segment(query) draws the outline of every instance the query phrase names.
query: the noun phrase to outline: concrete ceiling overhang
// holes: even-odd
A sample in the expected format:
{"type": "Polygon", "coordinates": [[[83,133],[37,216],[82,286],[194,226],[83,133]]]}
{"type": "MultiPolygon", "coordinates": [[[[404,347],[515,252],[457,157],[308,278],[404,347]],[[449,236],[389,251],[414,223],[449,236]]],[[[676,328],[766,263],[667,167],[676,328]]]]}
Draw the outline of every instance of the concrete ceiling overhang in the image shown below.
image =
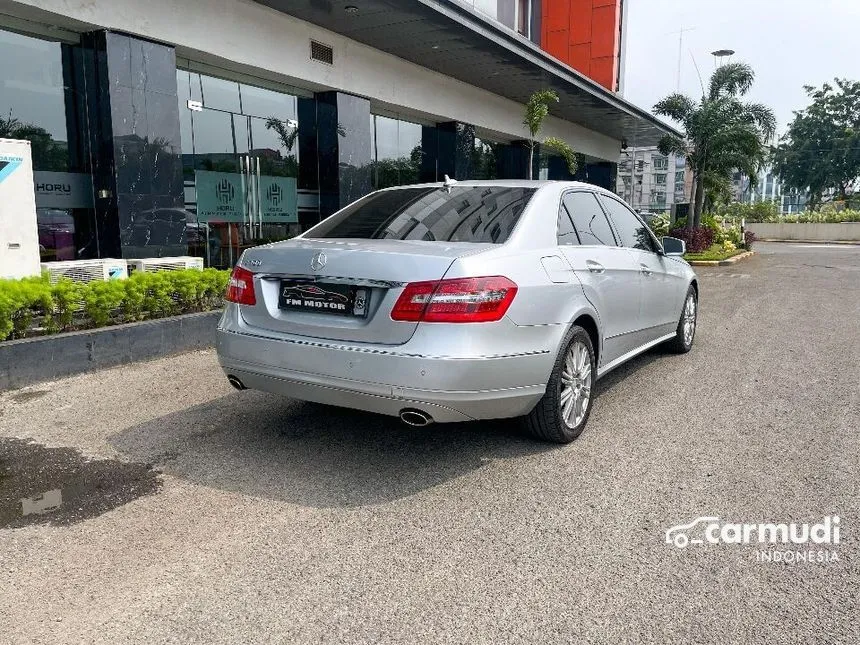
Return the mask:
{"type": "Polygon", "coordinates": [[[451,0],[254,0],[260,3],[377,49],[520,103],[525,103],[534,91],[549,88],[556,89],[561,101],[551,108],[551,114],[633,146],[656,145],[665,134],[681,134],[648,112],[634,105],[544,52],[531,42],[467,6],[451,0]]]}

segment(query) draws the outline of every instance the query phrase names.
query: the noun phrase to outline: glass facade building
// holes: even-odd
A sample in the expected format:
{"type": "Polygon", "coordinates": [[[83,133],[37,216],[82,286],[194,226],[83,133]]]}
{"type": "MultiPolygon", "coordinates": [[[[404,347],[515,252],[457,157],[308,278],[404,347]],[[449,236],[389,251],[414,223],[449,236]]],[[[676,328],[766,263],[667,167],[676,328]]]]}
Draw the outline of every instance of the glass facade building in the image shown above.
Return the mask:
{"type": "Polygon", "coordinates": [[[205,10],[204,0],[175,3],[170,14],[127,0],[92,0],[95,11],[57,1],[10,0],[0,22],[0,137],[31,141],[40,251],[42,261],[195,255],[214,267],[231,267],[247,247],[294,236],[375,189],[452,179],[579,179],[612,188],[615,182],[616,147],[639,118],[600,88],[583,88],[581,76],[572,83],[547,55],[541,66],[517,58],[543,50],[556,29],[544,0],[479,0],[432,10],[407,3],[394,7],[371,0],[341,24],[339,15],[316,14],[311,0],[274,7],[266,0],[235,4],[230,15],[212,15],[205,29],[189,17],[205,10]],[[547,73],[570,92],[546,125],[545,135],[566,138],[581,153],[578,174],[571,176],[562,158],[530,150],[522,124],[522,105],[528,92],[547,83],[547,73]],[[376,17],[382,20],[378,43],[367,43],[340,31],[376,17]],[[579,123],[581,105],[612,118],[579,123]],[[503,80],[512,68],[520,74],[516,84],[503,80]],[[415,39],[395,27],[409,24],[415,39]],[[446,11],[465,12],[454,22],[446,11]],[[481,74],[466,79],[472,65],[481,74]]]}

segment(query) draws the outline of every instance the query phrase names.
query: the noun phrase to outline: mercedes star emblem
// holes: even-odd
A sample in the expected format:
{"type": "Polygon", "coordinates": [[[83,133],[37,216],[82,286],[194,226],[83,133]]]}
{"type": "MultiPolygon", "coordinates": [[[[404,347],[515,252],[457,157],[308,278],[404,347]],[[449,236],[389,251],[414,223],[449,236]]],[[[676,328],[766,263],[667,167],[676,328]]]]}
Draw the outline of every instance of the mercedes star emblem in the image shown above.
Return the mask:
{"type": "Polygon", "coordinates": [[[311,260],[311,267],[314,271],[318,271],[326,266],[327,259],[325,254],[319,251],[311,260]]]}

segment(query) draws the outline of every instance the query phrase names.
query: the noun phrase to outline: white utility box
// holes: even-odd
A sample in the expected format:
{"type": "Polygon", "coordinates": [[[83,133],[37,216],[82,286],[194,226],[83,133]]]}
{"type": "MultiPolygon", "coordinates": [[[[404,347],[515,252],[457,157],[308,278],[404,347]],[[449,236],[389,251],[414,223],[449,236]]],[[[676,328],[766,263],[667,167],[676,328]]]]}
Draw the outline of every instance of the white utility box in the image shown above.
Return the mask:
{"type": "Polygon", "coordinates": [[[174,257],[147,258],[137,259],[127,259],[130,272],[149,272],[169,270],[192,269],[198,269],[202,270],[204,267],[203,258],[187,256],[178,256],[174,257]]]}
{"type": "Polygon", "coordinates": [[[30,141],[0,139],[0,278],[17,278],[40,275],[40,260],[33,173],[30,141]]]}

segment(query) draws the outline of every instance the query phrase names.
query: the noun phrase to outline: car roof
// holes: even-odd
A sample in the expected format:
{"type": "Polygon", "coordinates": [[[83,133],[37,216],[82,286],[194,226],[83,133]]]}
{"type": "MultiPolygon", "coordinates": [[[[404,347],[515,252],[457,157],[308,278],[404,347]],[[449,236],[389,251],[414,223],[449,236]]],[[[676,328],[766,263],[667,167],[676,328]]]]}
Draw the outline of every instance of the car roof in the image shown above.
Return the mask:
{"type": "MultiPolygon", "coordinates": [[[[615,195],[612,192],[594,184],[576,181],[544,180],[501,179],[495,180],[457,180],[448,185],[460,187],[478,187],[489,186],[519,188],[532,188],[539,189],[545,187],[553,187],[557,189],[576,188],[583,188],[610,195],[615,195]]],[[[395,190],[407,188],[440,188],[446,186],[444,182],[429,183],[395,186],[383,189],[384,190],[395,190]]]]}

